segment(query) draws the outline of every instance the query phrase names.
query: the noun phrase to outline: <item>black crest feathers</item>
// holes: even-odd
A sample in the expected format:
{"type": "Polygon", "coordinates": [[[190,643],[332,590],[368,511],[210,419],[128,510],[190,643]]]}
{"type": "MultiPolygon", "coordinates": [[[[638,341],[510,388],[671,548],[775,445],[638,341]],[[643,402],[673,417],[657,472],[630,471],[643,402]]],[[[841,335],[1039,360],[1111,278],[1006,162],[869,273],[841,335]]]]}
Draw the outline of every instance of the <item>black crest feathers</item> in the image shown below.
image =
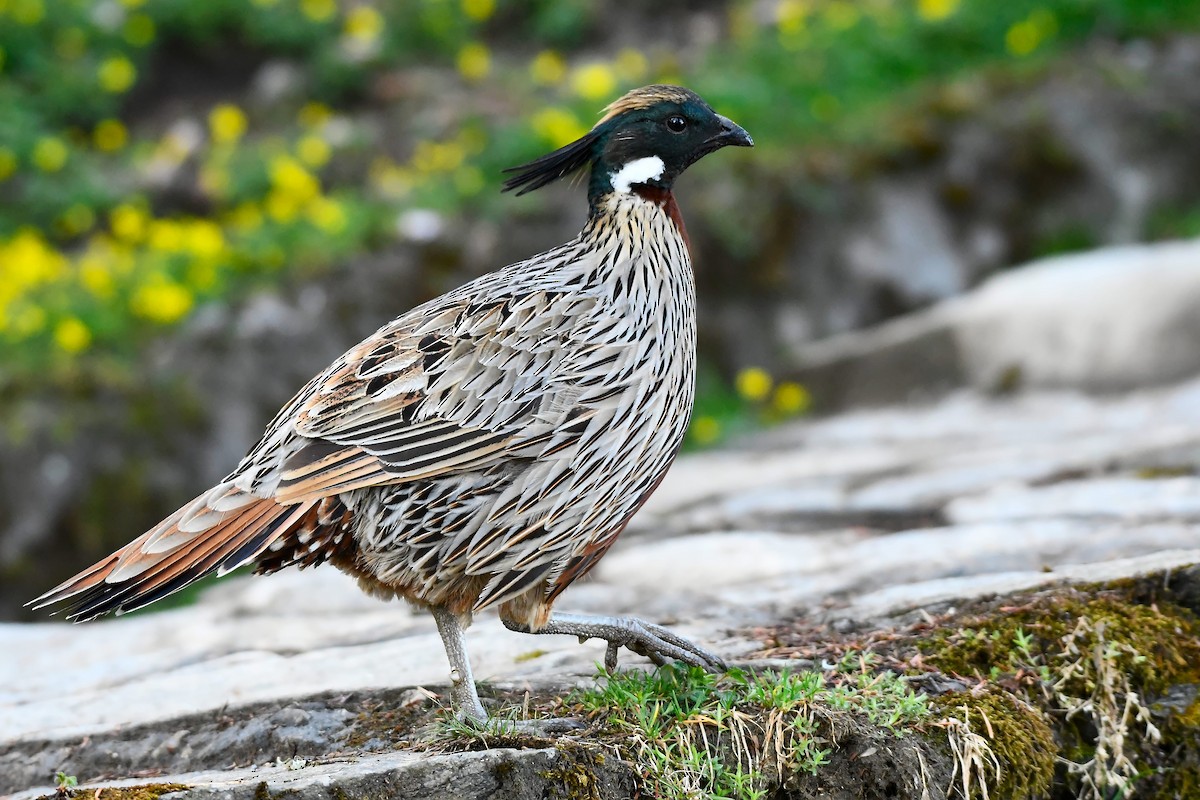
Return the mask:
{"type": "Polygon", "coordinates": [[[505,173],[514,173],[503,184],[502,191],[511,191],[519,189],[518,196],[538,189],[554,181],[564,177],[590,164],[594,157],[594,147],[601,134],[594,129],[581,138],[556,150],[523,165],[505,169],[505,173]]]}

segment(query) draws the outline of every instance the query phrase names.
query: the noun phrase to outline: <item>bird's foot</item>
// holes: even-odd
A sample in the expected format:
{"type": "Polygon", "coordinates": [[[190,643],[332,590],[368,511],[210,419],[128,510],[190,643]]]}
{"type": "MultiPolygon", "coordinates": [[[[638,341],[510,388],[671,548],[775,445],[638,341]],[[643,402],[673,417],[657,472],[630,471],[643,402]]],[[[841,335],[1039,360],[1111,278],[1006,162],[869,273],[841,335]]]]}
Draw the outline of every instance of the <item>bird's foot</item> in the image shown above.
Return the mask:
{"type": "Polygon", "coordinates": [[[659,666],[678,661],[714,672],[722,672],[726,670],[725,662],[717,655],[661,626],[634,618],[614,618],[621,626],[622,634],[613,637],[599,636],[608,642],[605,657],[605,668],[610,672],[616,671],[619,648],[623,646],[633,652],[648,658],[659,666]]]}
{"type": "MultiPolygon", "coordinates": [[[[618,648],[624,647],[661,665],[676,661],[714,671],[726,671],[726,665],[720,657],[661,626],[635,618],[617,617],[595,617],[584,615],[555,613],[537,633],[575,635],[582,641],[592,638],[602,639],[608,642],[604,665],[609,672],[616,671],[618,648]]],[[[506,621],[506,625],[517,630],[523,629],[506,621]]]]}
{"type": "Polygon", "coordinates": [[[550,737],[582,730],[588,727],[585,721],[576,717],[553,717],[544,719],[538,719],[518,720],[503,724],[511,724],[516,733],[532,736],[550,737]]]}

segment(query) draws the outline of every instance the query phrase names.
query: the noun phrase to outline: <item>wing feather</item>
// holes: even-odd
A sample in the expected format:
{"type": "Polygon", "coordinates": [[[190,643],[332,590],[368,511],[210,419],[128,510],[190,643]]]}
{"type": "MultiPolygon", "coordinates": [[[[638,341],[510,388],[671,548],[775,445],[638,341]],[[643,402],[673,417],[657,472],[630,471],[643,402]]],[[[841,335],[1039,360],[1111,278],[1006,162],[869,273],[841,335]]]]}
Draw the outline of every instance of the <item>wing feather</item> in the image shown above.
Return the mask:
{"type": "Polygon", "coordinates": [[[510,336],[513,319],[530,319],[513,299],[481,293],[458,298],[446,307],[418,309],[386,326],[348,353],[312,385],[292,416],[296,439],[280,469],[273,497],[282,504],[313,500],[352,490],[401,483],[487,466],[501,460],[530,438],[545,433],[537,417],[547,380],[546,364],[560,348],[555,341],[510,336]]]}

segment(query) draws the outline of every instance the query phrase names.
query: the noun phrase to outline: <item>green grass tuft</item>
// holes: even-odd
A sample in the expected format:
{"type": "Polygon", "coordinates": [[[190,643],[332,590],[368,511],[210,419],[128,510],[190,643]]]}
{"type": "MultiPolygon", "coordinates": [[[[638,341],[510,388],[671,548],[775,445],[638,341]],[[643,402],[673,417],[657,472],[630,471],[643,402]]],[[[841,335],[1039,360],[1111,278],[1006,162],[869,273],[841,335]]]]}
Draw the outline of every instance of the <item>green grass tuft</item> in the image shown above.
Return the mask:
{"type": "Polygon", "coordinates": [[[765,797],[799,775],[816,775],[827,762],[833,747],[831,732],[839,717],[860,717],[901,737],[930,714],[926,696],[913,692],[902,679],[890,672],[873,673],[866,664],[859,672],[751,672],[735,669],[720,677],[698,669],[671,665],[650,673],[632,672],[604,674],[596,687],[579,691],[567,701],[599,721],[624,758],[640,766],[647,794],[661,798],[709,796],[749,800],[765,797]]]}

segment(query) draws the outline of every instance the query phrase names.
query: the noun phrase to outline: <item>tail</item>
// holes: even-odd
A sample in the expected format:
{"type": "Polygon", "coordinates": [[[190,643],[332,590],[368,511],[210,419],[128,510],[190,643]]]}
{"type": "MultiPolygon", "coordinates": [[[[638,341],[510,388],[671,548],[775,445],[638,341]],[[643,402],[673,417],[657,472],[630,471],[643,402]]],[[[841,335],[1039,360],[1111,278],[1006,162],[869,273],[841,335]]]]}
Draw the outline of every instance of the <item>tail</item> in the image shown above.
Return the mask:
{"type": "Polygon", "coordinates": [[[71,621],[87,621],[111,612],[122,613],[138,609],[169,595],[214,572],[223,575],[252,561],[274,542],[296,526],[316,501],[287,505],[252,495],[224,482],[182,508],[150,530],[116,552],[29,603],[34,609],[67,601],[63,608],[71,621]]]}

